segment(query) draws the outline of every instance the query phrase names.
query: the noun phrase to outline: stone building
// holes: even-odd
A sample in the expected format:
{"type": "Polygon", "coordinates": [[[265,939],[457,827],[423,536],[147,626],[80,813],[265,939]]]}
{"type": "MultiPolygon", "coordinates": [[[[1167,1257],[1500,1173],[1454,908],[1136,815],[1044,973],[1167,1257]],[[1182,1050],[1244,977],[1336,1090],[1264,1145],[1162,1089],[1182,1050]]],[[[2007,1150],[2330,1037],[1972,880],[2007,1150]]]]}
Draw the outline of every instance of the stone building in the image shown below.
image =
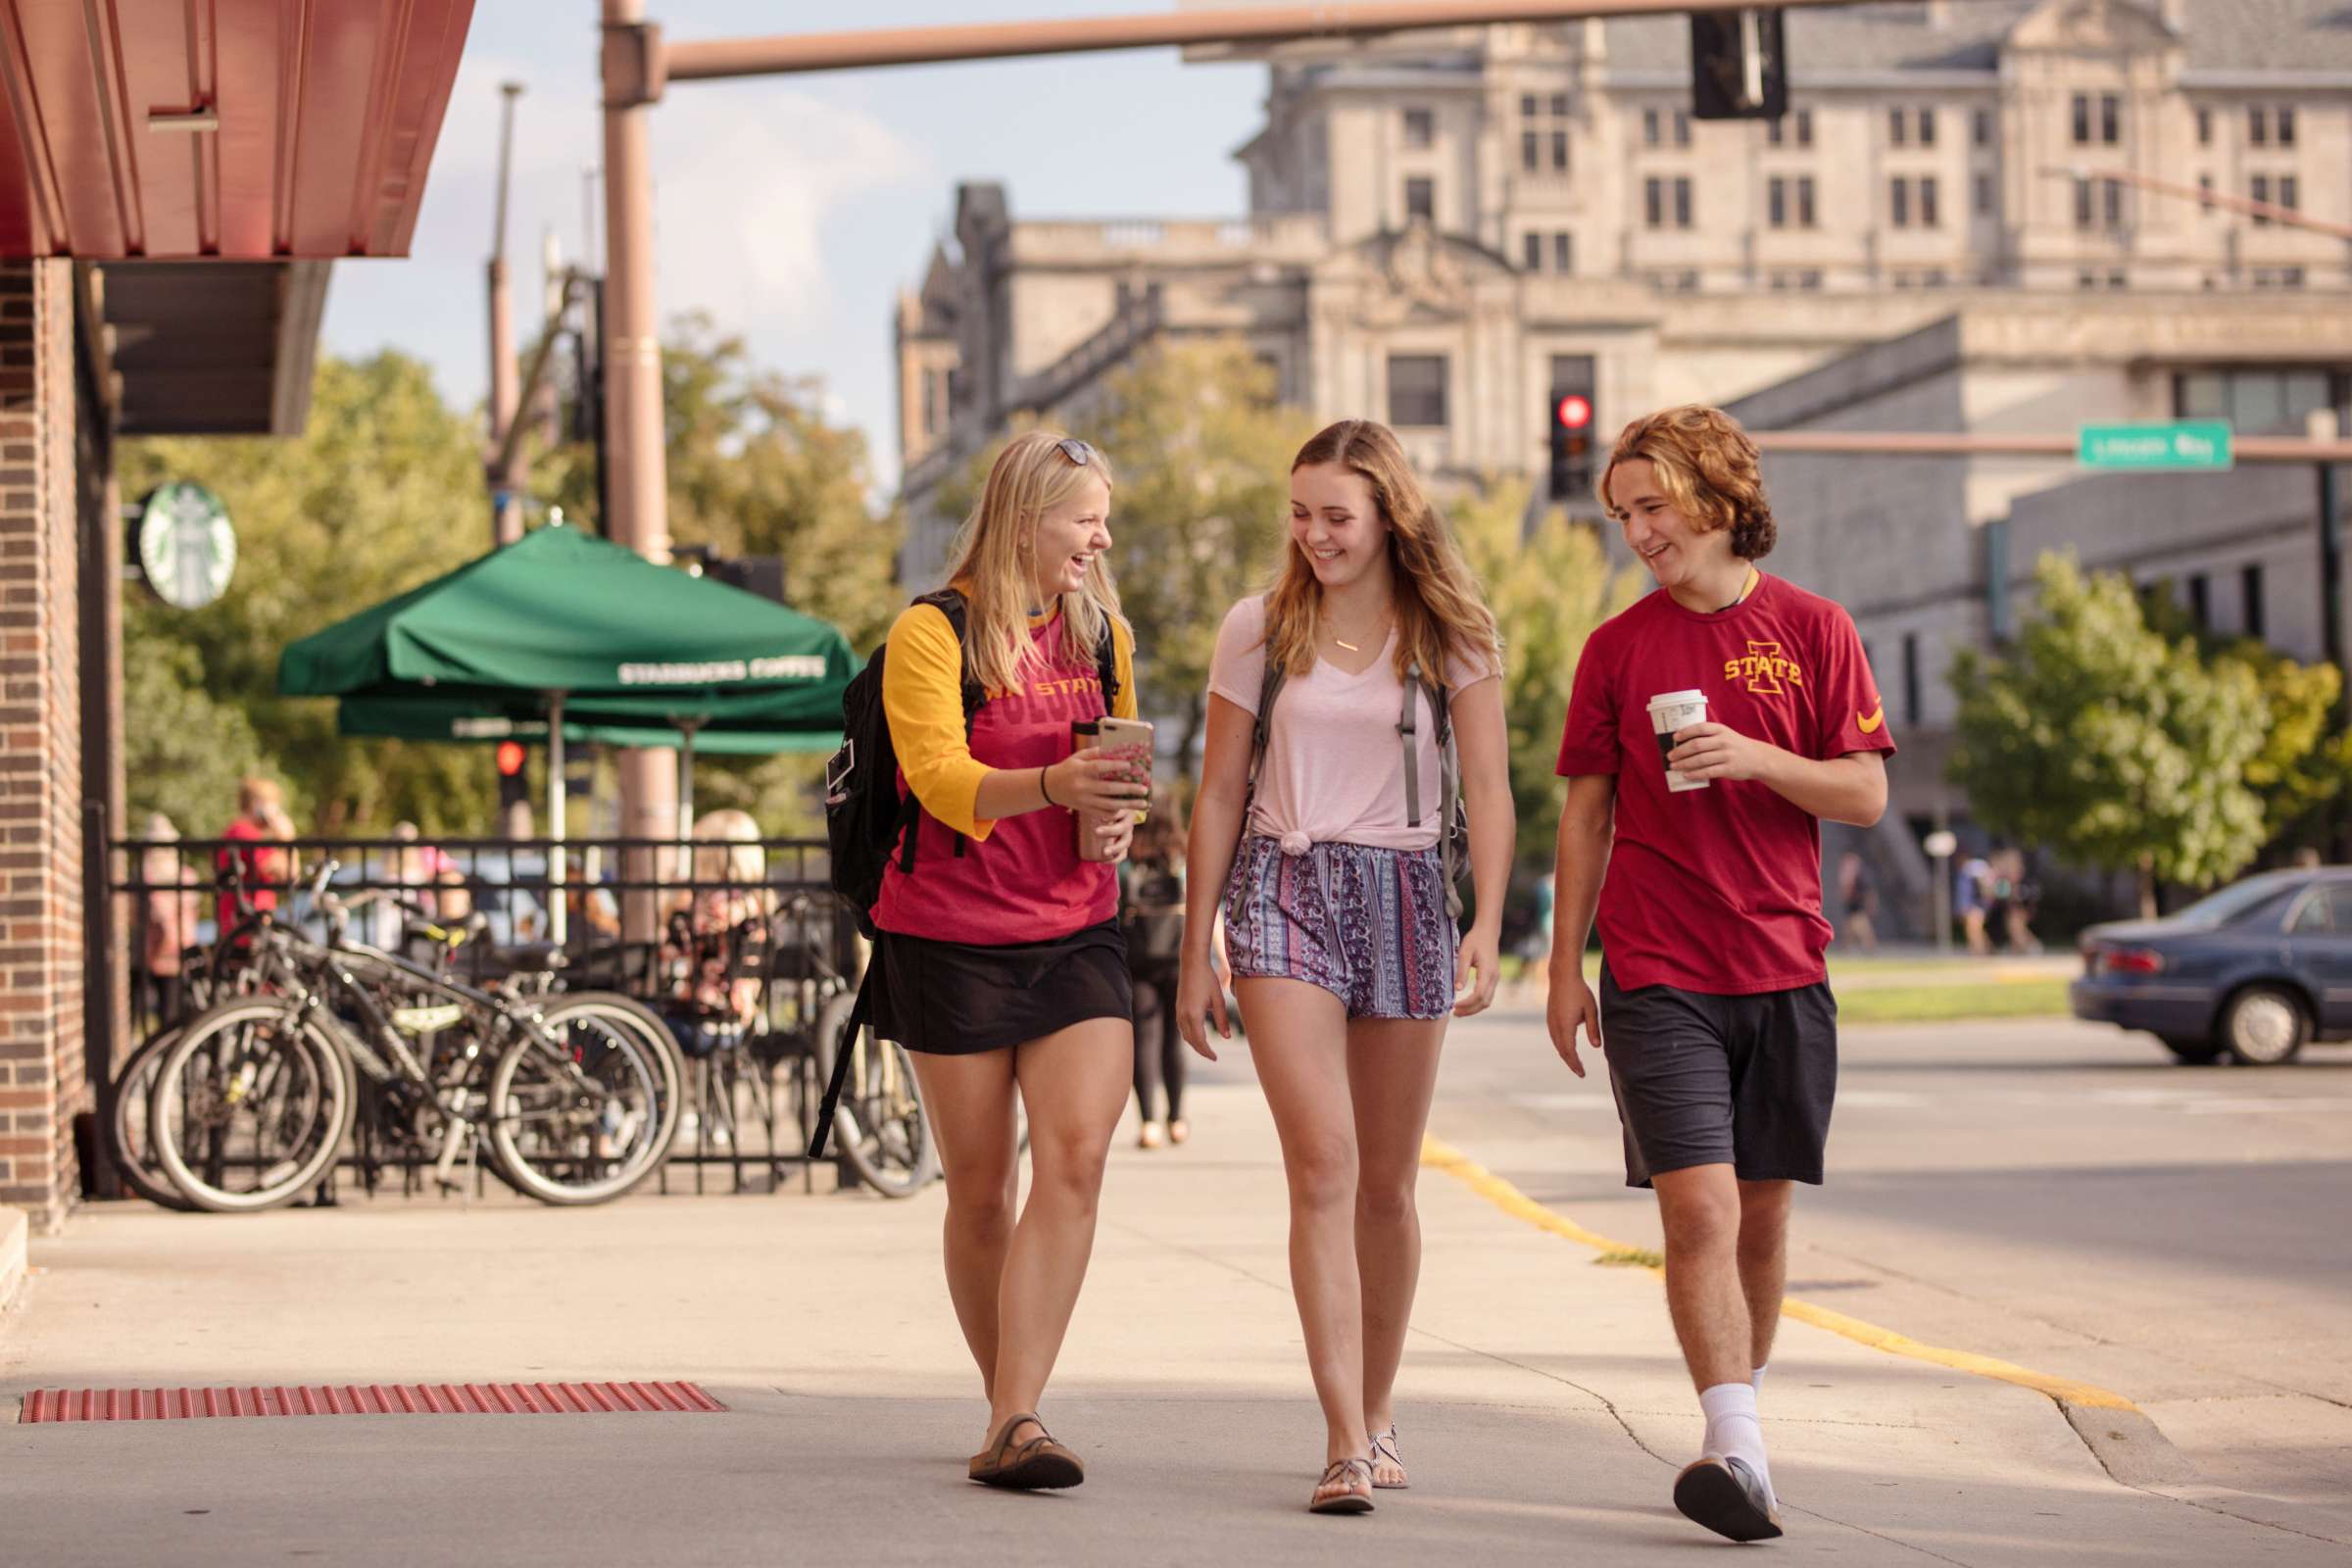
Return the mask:
{"type": "Polygon", "coordinates": [[[1602,430],[1671,401],[1736,399],[1986,302],[2041,295],[2058,315],[2123,290],[2136,321],[2294,322],[2347,308],[2352,257],[2343,242],[2201,205],[2200,186],[2352,221],[2352,34],[2340,0],[1934,0],[1788,14],[1791,112],[1778,122],[1691,121],[1686,24],[1678,18],[1465,27],[1350,44],[1305,43],[1259,51],[1268,73],[1265,125],[1236,153],[1249,174],[1249,212],[1220,220],[1143,214],[1075,222],[1021,220],[999,184],[959,187],[952,231],[897,313],[904,489],[913,516],[904,567],[911,581],[935,571],[950,525],[924,505],[942,476],[1024,409],[1052,415],[1142,344],[1161,335],[1238,334],[1278,369],[1284,398],[1325,415],[1366,412],[1396,424],[1427,471],[1456,478],[1543,466],[1550,387],[1589,375],[1602,430]],[[2111,170],[2182,186],[2178,198],[2103,177],[2111,170]]]}

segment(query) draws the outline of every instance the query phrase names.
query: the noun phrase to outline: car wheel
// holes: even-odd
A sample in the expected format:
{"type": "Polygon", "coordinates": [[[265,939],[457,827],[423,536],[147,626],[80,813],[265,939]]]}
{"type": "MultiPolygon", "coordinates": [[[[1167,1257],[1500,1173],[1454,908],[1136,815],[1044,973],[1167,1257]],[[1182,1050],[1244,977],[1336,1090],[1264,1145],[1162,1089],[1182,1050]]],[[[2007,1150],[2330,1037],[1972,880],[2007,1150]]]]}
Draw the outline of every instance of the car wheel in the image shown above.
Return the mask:
{"type": "Polygon", "coordinates": [[[2203,1065],[2213,1063],[2222,1054],[2225,1048],[2211,1039],[2192,1037],[2160,1037],[2167,1050],[2183,1064],[2203,1065]]]}
{"type": "Polygon", "coordinates": [[[2234,994],[2223,1011],[2219,1034],[2230,1055],[2239,1063],[2249,1065],[2278,1065],[2292,1060],[2300,1052],[2309,1034],[2309,1022],[2299,999],[2281,988],[2257,985],[2234,994]]]}

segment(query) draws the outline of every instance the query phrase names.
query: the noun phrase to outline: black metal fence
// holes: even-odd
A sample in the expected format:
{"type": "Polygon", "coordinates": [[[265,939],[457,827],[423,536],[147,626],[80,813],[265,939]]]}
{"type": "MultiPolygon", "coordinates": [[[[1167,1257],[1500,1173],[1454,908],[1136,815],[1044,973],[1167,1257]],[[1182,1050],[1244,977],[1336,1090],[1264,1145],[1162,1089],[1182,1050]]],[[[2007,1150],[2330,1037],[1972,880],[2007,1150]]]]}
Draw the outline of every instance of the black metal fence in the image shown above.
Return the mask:
{"type": "Polygon", "coordinates": [[[851,913],[830,888],[822,841],[359,839],[117,841],[111,885],[118,942],[129,971],[129,1014],[117,1044],[117,1067],[137,1044],[191,1012],[219,944],[257,908],[318,940],[339,919],[345,939],[442,965],[468,983],[620,992],[652,1006],[677,1037],[687,1064],[686,1102],[662,1190],[681,1181],[702,1192],[715,1173],[737,1190],[780,1188],[803,1157],[817,1097],[815,1032],[829,1005],[854,994],[864,956],[851,913]],[[312,893],[321,868],[332,864],[322,894],[312,893]]]}

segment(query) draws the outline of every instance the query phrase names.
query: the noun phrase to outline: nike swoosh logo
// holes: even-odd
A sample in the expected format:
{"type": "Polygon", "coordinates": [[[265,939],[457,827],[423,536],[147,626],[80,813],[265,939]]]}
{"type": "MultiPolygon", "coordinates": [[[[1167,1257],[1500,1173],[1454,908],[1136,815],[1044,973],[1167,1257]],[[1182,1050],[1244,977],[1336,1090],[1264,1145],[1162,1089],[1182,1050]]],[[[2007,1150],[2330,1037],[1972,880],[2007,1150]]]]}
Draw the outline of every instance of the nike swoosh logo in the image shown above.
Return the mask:
{"type": "Polygon", "coordinates": [[[1884,723],[1884,709],[1883,704],[1867,717],[1857,714],[1857,724],[1861,732],[1865,734],[1875,733],[1884,723]]]}

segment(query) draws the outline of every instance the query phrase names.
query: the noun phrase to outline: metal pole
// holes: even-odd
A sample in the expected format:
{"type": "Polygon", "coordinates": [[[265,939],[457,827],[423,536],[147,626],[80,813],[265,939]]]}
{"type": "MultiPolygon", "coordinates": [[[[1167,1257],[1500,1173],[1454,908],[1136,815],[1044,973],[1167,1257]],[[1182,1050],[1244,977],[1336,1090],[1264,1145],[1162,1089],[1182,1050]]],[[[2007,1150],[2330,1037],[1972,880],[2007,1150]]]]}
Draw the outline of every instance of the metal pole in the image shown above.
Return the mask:
{"type": "Polygon", "coordinates": [[[509,81],[500,86],[504,99],[492,249],[488,267],[490,356],[489,448],[494,455],[487,476],[493,504],[493,545],[505,546],[520,539],[523,529],[518,477],[508,435],[517,416],[519,394],[507,251],[509,193],[515,100],[524,90],[522,83],[509,81]]]}
{"type": "MultiPolygon", "coordinates": [[[[1142,48],[1226,44],[1272,44],[1313,38],[1342,38],[1402,30],[1521,22],[1538,23],[1614,16],[1680,16],[1690,10],[1690,0],[1327,0],[1319,4],[1191,9],[1164,14],[935,26],[667,43],[653,39],[654,48],[637,57],[636,89],[657,100],[665,81],[1142,48]]],[[[1783,7],[1849,4],[1852,0],[1776,0],[1783,7]]]]}
{"type": "Polygon", "coordinates": [[[567,908],[566,817],[567,796],[564,693],[550,693],[548,709],[547,784],[549,855],[548,869],[550,906],[549,918],[550,939],[560,947],[567,942],[567,908]]]}
{"type": "MultiPolygon", "coordinates": [[[[2345,669],[2345,637],[2343,596],[2343,541],[2335,464],[2324,459],[2315,464],[2319,533],[2324,657],[2341,671],[2345,669]]],[[[2331,442],[2338,432],[2338,421],[2334,409],[2313,410],[2307,416],[2307,430],[2315,442],[2331,442]]],[[[2339,686],[2333,716],[2336,728],[2341,728],[2352,709],[2347,693],[2339,686]]]]}
{"type": "MultiPolygon", "coordinates": [[[[653,240],[653,202],[647,99],[626,92],[643,39],[644,0],[602,0],[607,282],[601,350],[605,371],[610,492],[605,536],[660,564],[671,555],[665,509],[665,457],[653,240]]],[[[620,832],[623,839],[672,840],[676,825],[674,762],[657,752],[629,748],[618,753],[620,832]]],[[[624,937],[651,941],[659,932],[658,901],[653,886],[662,875],[661,857],[635,852],[622,879],[640,885],[624,902],[624,937]]]]}

